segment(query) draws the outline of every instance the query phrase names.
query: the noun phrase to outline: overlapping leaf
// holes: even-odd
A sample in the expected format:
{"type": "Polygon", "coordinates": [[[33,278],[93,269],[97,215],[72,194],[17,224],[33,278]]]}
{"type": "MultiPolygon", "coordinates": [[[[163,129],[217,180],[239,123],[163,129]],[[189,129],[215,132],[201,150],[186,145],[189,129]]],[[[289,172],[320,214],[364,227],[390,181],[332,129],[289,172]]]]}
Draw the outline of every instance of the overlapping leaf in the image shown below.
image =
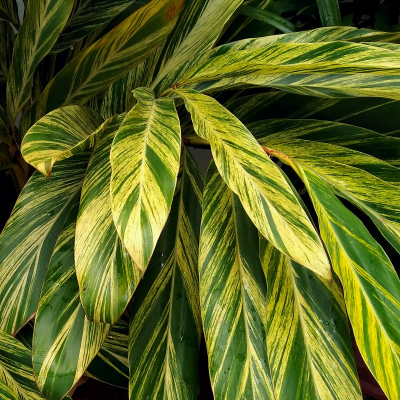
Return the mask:
{"type": "Polygon", "coordinates": [[[107,336],[111,325],[89,322],[79,301],[79,289],[75,274],[74,259],[74,244],[76,219],[79,207],[79,201],[76,201],[65,221],[62,231],[57,241],[43,286],[35,323],[33,342],[33,365],[37,384],[42,393],[50,400],[60,400],[82,376],[90,362],[96,355],[107,336]]]}
{"type": "Polygon", "coordinates": [[[19,24],[18,11],[16,0],[0,0],[0,19],[10,22],[17,25],[19,24]]]}
{"type": "Polygon", "coordinates": [[[119,238],[113,222],[111,211],[110,190],[111,167],[110,160],[110,150],[113,139],[125,116],[125,115],[112,117],[104,123],[99,141],[95,148],[87,169],[83,186],[79,213],[76,230],[75,255],[76,271],[80,289],[80,296],[83,307],[89,318],[96,322],[106,322],[112,324],[116,322],[124,310],[132,295],[139,281],[141,273],[138,267],[136,266],[119,238]]]}
{"type": "Polygon", "coordinates": [[[319,238],[305,212],[299,203],[292,190],[279,169],[265,154],[251,134],[242,123],[215,100],[202,94],[186,90],[180,90],[176,92],[184,98],[186,107],[191,114],[194,128],[198,135],[210,142],[212,151],[217,167],[223,178],[233,192],[237,194],[252,221],[263,235],[285,254],[330,280],[330,266],[319,238]]]}
{"type": "Polygon", "coordinates": [[[128,389],[129,381],[128,341],[129,339],[129,324],[122,320],[119,320],[111,329],[99,352],[90,364],[85,373],[89,377],[105,382],[112,385],[128,389]]]}
{"type": "Polygon", "coordinates": [[[196,400],[199,392],[198,371],[198,357],[202,327],[200,313],[197,263],[198,253],[198,240],[200,229],[202,190],[202,178],[194,161],[186,149],[182,149],[181,165],[174,199],[168,221],[160,237],[154,254],[145,275],[135,294],[135,299],[131,313],[129,351],[130,375],[130,399],[157,398],[191,400],[196,400]]]}
{"type": "Polygon", "coordinates": [[[32,176],[21,193],[0,237],[0,329],[11,334],[16,332],[29,318],[36,311],[42,285],[57,238],[67,215],[75,200],[79,195],[88,160],[88,155],[83,153],[62,161],[53,169],[51,182],[38,172],[32,176]]]}
{"type": "Polygon", "coordinates": [[[0,396],[2,400],[44,400],[36,385],[33,373],[32,365],[31,352],[22,344],[16,339],[1,330],[0,331],[0,396]]]}
{"type": "Polygon", "coordinates": [[[286,257],[261,237],[260,242],[260,256],[267,282],[267,347],[272,380],[277,399],[328,399],[349,400],[362,399],[358,378],[353,355],[343,295],[337,277],[333,276],[333,282],[329,283],[286,257]]]}
{"type": "Polygon", "coordinates": [[[366,363],[390,400],[398,399],[400,395],[400,383],[397,376],[400,366],[400,282],[392,265],[384,251],[374,240],[364,226],[335,196],[323,180],[307,168],[295,163],[295,167],[305,183],[315,207],[318,216],[321,235],[326,245],[335,271],[342,282],[347,310],[359,349],[366,363]]]}
{"type": "Polygon", "coordinates": [[[49,83],[44,91],[26,112],[21,123],[24,132],[34,123],[44,115],[56,108],[73,104],[83,104],[94,95],[108,87],[113,82],[117,80],[145,59],[162,43],[173,28],[177,20],[183,0],[153,0],[127,18],[113,30],[82,52],[57,74],[55,78],[49,83]]]}
{"type": "Polygon", "coordinates": [[[46,176],[50,176],[53,165],[58,161],[68,158],[93,146],[101,129],[97,130],[97,128],[103,121],[99,114],[92,110],[86,107],[76,106],[68,106],[63,108],[52,111],[36,123],[25,135],[21,145],[21,151],[25,160],[46,176]]]}
{"type": "Polygon", "coordinates": [[[66,22],[73,6],[74,0],[45,0],[39,1],[33,0],[29,0],[24,21],[16,38],[7,86],[7,106],[11,117],[14,121],[21,108],[30,100],[32,82],[32,77],[36,67],[50,50],[66,22]]]}
{"type": "Polygon", "coordinates": [[[179,167],[180,141],[180,132],[179,119],[173,101],[169,99],[155,99],[154,94],[150,89],[140,88],[134,91],[138,103],[126,116],[119,130],[114,139],[110,157],[112,169],[111,184],[111,203],[113,218],[118,233],[122,241],[138,268],[143,272],[146,268],[163,227],[167,219],[171,205],[179,167]]]}
{"type": "Polygon", "coordinates": [[[209,361],[209,368],[215,399],[275,399],[269,373],[266,343],[266,300],[267,288],[258,254],[258,232],[249,219],[238,198],[226,185],[212,161],[207,172],[203,206],[199,257],[200,297],[204,330],[209,361]]]}
{"type": "Polygon", "coordinates": [[[8,72],[11,62],[12,58],[12,54],[15,37],[14,33],[10,25],[6,22],[0,21],[0,82],[4,82],[7,80],[8,72]]]}

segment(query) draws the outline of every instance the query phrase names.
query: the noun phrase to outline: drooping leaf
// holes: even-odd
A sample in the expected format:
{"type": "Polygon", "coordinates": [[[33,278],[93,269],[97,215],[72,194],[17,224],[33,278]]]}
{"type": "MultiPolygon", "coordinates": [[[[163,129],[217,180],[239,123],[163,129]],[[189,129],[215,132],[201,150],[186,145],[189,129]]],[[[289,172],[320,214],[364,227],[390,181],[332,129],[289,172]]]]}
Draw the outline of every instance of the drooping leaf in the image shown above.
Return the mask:
{"type": "Polygon", "coordinates": [[[15,42],[12,61],[7,82],[7,105],[9,113],[13,121],[21,109],[29,100],[31,96],[32,78],[35,69],[39,63],[51,49],[67,20],[73,6],[74,0],[29,0],[27,6],[26,15],[15,42]]]}
{"type": "Polygon", "coordinates": [[[111,325],[89,322],[79,301],[79,289],[75,274],[74,257],[75,225],[79,207],[79,201],[75,201],[75,203],[66,219],[61,233],[58,238],[44,282],[35,323],[33,342],[33,363],[35,376],[38,387],[48,400],[59,400],[63,398],[84,373],[90,362],[96,355],[107,336],[111,325]]]}
{"type": "Polygon", "coordinates": [[[71,46],[120,13],[133,3],[138,3],[138,1],[133,0],[77,0],[74,5],[71,15],[67,22],[65,27],[59,36],[51,51],[54,52],[59,52],[66,49],[71,46]]]}
{"type": "Polygon", "coordinates": [[[393,400],[400,397],[400,382],[397,376],[400,366],[400,282],[390,261],[385,253],[372,237],[358,218],[342,205],[323,180],[307,168],[296,163],[295,167],[302,178],[309,192],[318,216],[321,235],[326,245],[335,271],[342,282],[347,310],[358,347],[366,363],[389,399],[393,400]]]}
{"type": "Polygon", "coordinates": [[[273,385],[277,399],[326,399],[351,400],[362,399],[351,343],[343,295],[337,277],[333,276],[333,282],[329,283],[286,257],[261,237],[260,242],[260,256],[267,282],[267,347],[273,385]]]}
{"type": "Polygon", "coordinates": [[[4,82],[7,80],[8,72],[11,63],[12,57],[13,48],[15,37],[14,33],[10,25],[4,21],[0,21],[0,82],[4,82]]]}
{"type": "Polygon", "coordinates": [[[95,322],[105,322],[113,324],[117,321],[132,296],[141,276],[141,272],[135,264],[119,238],[112,219],[110,193],[111,166],[110,161],[110,152],[113,139],[126,115],[112,117],[104,123],[98,144],[97,143],[87,169],[83,185],[79,213],[76,230],[75,253],[76,272],[80,288],[80,296],[83,307],[89,318],[95,322]]]}
{"type": "Polygon", "coordinates": [[[10,22],[14,24],[19,25],[18,10],[17,4],[15,0],[0,0],[0,19],[10,22]]]}
{"type": "Polygon", "coordinates": [[[117,80],[145,59],[162,43],[173,28],[177,20],[183,0],[153,0],[127,18],[113,30],[82,52],[60,71],[54,79],[49,83],[44,91],[26,112],[21,122],[23,131],[26,131],[29,127],[43,116],[54,109],[71,104],[83,104],[94,95],[105,89],[113,82],[117,80]]]}
{"type": "Polygon", "coordinates": [[[207,173],[204,197],[199,256],[200,296],[204,331],[209,361],[209,370],[215,399],[245,399],[252,400],[276,398],[270,381],[266,343],[266,298],[267,290],[262,268],[258,255],[258,232],[249,219],[238,198],[226,185],[212,161],[207,173]]]}
{"type": "Polygon", "coordinates": [[[341,26],[341,18],[338,0],[316,0],[317,2],[319,12],[323,26],[341,26]]]}
{"type": "Polygon", "coordinates": [[[149,261],[167,218],[171,205],[179,168],[180,140],[180,132],[179,119],[173,101],[169,99],[155,99],[152,90],[145,88],[138,88],[134,93],[138,103],[126,116],[114,139],[110,156],[112,171],[110,188],[111,194],[111,204],[113,219],[118,233],[135,264],[141,271],[145,270],[149,261]]]}
{"type": "Polygon", "coordinates": [[[350,150],[327,144],[307,141],[299,139],[267,139],[257,138],[268,151],[290,163],[292,159],[301,164],[306,166],[332,185],[333,189],[338,195],[347,199],[367,214],[390,243],[400,252],[400,179],[399,170],[375,158],[350,150]]]}
{"type": "Polygon", "coordinates": [[[68,158],[93,146],[101,129],[97,130],[98,127],[103,121],[100,115],[94,111],[86,107],[76,106],[68,106],[53,111],[48,114],[31,127],[24,137],[21,146],[21,151],[25,160],[43,174],[49,177],[55,162],[68,158]]]}
{"type": "Polygon", "coordinates": [[[263,235],[285,254],[330,280],[330,266],[319,238],[305,212],[299,203],[292,190],[278,168],[263,151],[251,134],[241,122],[215,100],[202,94],[187,90],[178,90],[178,94],[183,97],[186,106],[191,115],[195,131],[199,136],[208,140],[218,169],[224,180],[233,192],[237,194],[245,209],[252,221],[263,235]]]}
{"type": "Polygon", "coordinates": [[[92,361],[84,374],[90,377],[118,387],[126,388],[127,390],[129,383],[129,367],[128,352],[129,326],[126,322],[120,319],[111,329],[107,337],[97,355],[92,361]]]}
{"type": "Polygon", "coordinates": [[[36,385],[33,373],[32,365],[31,352],[22,344],[16,339],[1,330],[0,331],[0,398],[3,400],[44,400],[36,385]]]}
{"type": "Polygon", "coordinates": [[[198,240],[200,229],[202,190],[202,178],[194,161],[187,150],[182,149],[181,166],[174,198],[168,221],[160,237],[154,254],[145,275],[135,294],[135,299],[131,312],[129,349],[130,375],[130,399],[171,399],[196,400],[199,392],[198,371],[198,357],[202,327],[200,314],[197,264],[198,254],[198,240]]]}
{"type": "Polygon", "coordinates": [[[46,178],[38,172],[34,173],[22,191],[0,237],[0,329],[11,334],[15,333],[30,317],[36,311],[42,285],[57,238],[67,215],[75,200],[79,195],[88,160],[88,154],[79,154],[69,159],[61,161],[53,170],[51,181],[46,178]]]}

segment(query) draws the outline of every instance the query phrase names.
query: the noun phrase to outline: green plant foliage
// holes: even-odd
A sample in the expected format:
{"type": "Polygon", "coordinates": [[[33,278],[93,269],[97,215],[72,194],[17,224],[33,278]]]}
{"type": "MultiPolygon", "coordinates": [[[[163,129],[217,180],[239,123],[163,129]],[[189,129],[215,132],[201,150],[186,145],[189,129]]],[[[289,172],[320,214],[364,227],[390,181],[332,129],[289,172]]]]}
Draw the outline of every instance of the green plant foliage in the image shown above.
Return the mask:
{"type": "Polygon", "coordinates": [[[84,375],[128,390],[130,400],[197,400],[203,386],[199,376],[209,376],[215,400],[361,400],[368,391],[359,379],[351,341],[389,400],[400,400],[400,282],[396,268],[400,259],[400,8],[396,1],[322,0],[26,0],[0,0],[0,174],[10,177],[19,196],[0,236],[0,398],[7,400],[67,400],[84,375]],[[208,148],[212,158],[204,182],[190,147],[208,148]],[[201,371],[202,359],[208,359],[208,372],[201,371]]]}

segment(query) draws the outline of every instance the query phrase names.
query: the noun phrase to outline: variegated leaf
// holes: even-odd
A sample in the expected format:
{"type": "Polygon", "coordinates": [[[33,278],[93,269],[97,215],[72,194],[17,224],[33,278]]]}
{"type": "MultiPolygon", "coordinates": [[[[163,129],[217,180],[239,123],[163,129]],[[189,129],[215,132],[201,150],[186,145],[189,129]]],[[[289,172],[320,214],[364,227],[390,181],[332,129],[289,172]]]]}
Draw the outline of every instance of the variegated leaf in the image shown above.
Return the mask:
{"type": "Polygon", "coordinates": [[[122,241],[138,268],[143,272],[146,268],[168,216],[171,205],[179,168],[180,140],[180,132],[179,119],[173,101],[169,99],[155,99],[154,94],[150,89],[140,88],[134,91],[138,103],[126,116],[114,139],[110,155],[112,170],[110,190],[112,214],[117,231],[122,241]]]}
{"type": "Polygon", "coordinates": [[[75,274],[74,257],[75,226],[80,202],[76,201],[65,221],[62,231],[57,241],[43,286],[35,323],[33,342],[33,363],[35,376],[37,384],[42,393],[50,400],[59,400],[63,398],[84,373],[90,362],[96,355],[107,336],[111,325],[89,322],[79,301],[79,289],[75,274]]]}
{"type": "Polygon", "coordinates": [[[192,117],[194,128],[199,136],[209,141],[216,165],[223,178],[233,192],[237,194],[252,221],[263,235],[285,254],[328,279],[332,278],[329,263],[321,242],[310,221],[278,167],[266,155],[251,134],[241,122],[214,99],[199,93],[188,90],[178,90],[178,94],[183,97],[186,106],[192,117]]]}
{"type": "Polygon", "coordinates": [[[0,329],[11,334],[15,333],[36,311],[39,300],[42,285],[57,238],[63,226],[65,219],[75,200],[79,195],[88,160],[88,154],[83,153],[62,161],[54,167],[51,181],[38,172],[34,173],[22,191],[10,217],[6,224],[0,237],[0,329]]]}
{"type": "Polygon", "coordinates": [[[200,298],[205,337],[209,362],[210,374],[215,400],[238,399],[259,400],[276,399],[272,386],[269,371],[266,342],[266,300],[267,288],[261,264],[258,255],[258,233],[242,206],[239,198],[226,186],[213,161],[207,171],[204,197],[199,256],[200,298]]]}
{"type": "Polygon", "coordinates": [[[86,107],[76,106],[68,106],[53,111],[48,114],[31,127],[24,137],[21,146],[21,151],[25,160],[43,174],[49,177],[54,164],[58,161],[68,158],[93,146],[101,129],[97,130],[97,128],[103,121],[99,114],[92,110],[86,107]]]}
{"type": "Polygon", "coordinates": [[[111,329],[104,343],[96,356],[91,362],[85,373],[89,377],[102,381],[111,385],[128,389],[129,381],[129,368],[128,351],[129,329],[128,323],[120,319],[111,329]]]}
{"type": "Polygon", "coordinates": [[[131,312],[129,350],[130,374],[130,399],[163,399],[196,400],[199,392],[198,371],[198,358],[202,328],[200,312],[197,263],[198,253],[198,240],[200,229],[202,190],[202,178],[194,161],[187,150],[182,149],[181,164],[175,195],[169,218],[159,240],[154,254],[144,277],[136,292],[131,312]]]}
{"type": "Polygon", "coordinates": [[[141,277],[140,269],[136,266],[119,238],[112,219],[110,193],[111,166],[110,161],[110,152],[113,139],[125,116],[125,115],[112,117],[104,123],[99,141],[96,145],[88,166],[83,185],[79,213],[76,230],[75,253],[76,272],[80,288],[80,296],[83,307],[89,318],[95,322],[105,322],[113,324],[118,320],[130,299],[141,277]]]}
{"type": "Polygon", "coordinates": [[[335,275],[331,284],[298,264],[290,260],[261,237],[260,242],[260,256],[267,282],[267,347],[272,380],[277,399],[320,400],[361,400],[362,396],[354,360],[345,306],[340,284],[335,275]]]}
{"type": "Polygon", "coordinates": [[[26,15],[15,42],[12,61],[7,84],[7,107],[12,120],[14,120],[21,109],[31,98],[32,77],[36,67],[50,50],[66,22],[73,6],[74,0],[29,0],[27,6],[26,15]]]}
{"type": "Polygon", "coordinates": [[[11,64],[13,48],[15,39],[15,35],[9,23],[3,22],[5,21],[0,21],[0,82],[6,82],[10,65],[11,64]]]}
{"type": "Polygon", "coordinates": [[[150,55],[165,39],[175,25],[182,5],[182,0],[153,0],[127,18],[105,36],[83,51],[61,70],[26,112],[21,121],[21,127],[24,132],[44,115],[56,108],[74,104],[83,104],[96,94],[105,89],[112,83],[120,78],[150,55]]]}
{"type": "Polygon", "coordinates": [[[397,375],[400,368],[400,281],[387,255],[371,236],[360,220],[342,205],[323,180],[306,167],[294,163],[294,166],[306,185],[317,212],[322,237],[326,245],[335,271],[342,282],[347,310],[358,347],[367,365],[390,400],[394,400],[400,398],[400,382],[397,375]]]}
{"type": "Polygon", "coordinates": [[[16,339],[1,330],[0,331],[0,398],[3,400],[45,400],[36,385],[33,373],[32,365],[31,352],[21,343],[16,339]]]}
{"type": "Polygon", "coordinates": [[[13,24],[19,25],[18,10],[16,0],[0,0],[0,19],[4,20],[13,24]]]}

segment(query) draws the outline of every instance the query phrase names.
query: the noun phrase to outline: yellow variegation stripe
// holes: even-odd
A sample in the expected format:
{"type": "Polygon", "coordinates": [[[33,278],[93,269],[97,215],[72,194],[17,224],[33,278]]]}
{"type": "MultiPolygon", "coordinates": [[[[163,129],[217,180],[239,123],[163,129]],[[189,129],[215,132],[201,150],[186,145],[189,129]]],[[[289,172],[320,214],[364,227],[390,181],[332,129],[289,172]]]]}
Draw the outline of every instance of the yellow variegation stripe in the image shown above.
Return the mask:
{"type": "Polygon", "coordinates": [[[32,81],[32,77],[36,67],[49,51],[56,41],[59,34],[67,21],[69,15],[75,0],[29,0],[27,5],[26,14],[24,21],[20,29],[15,43],[12,62],[10,69],[7,85],[7,106],[10,115],[13,121],[21,109],[30,100],[32,81]]]}
{"type": "Polygon", "coordinates": [[[261,237],[260,242],[260,257],[267,280],[267,347],[272,380],[277,399],[353,400],[362,398],[356,370],[342,291],[338,280],[335,275],[331,284],[286,257],[261,237]]]}
{"type": "Polygon", "coordinates": [[[139,102],[126,116],[114,139],[110,156],[112,169],[111,184],[111,204],[113,217],[117,231],[122,241],[138,268],[145,270],[152,254],[158,238],[167,219],[172,200],[179,168],[180,140],[180,132],[179,119],[173,101],[169,99],[155,99],[152,91],[145,88],[138,88],[134,93],[139,102]]]}
{"type": "Polygon", "coordinates": [[[194,128],[197,134],[210,142],[212,151],[217,167],[223,178],[233,192],[237,194],[250,218],[263,235],[285,254],[328,279],[331,277],[329,263],[321,242],[310,221],[278,167],[268,158],[246,127],[233,115],[212,98],[190,90],[180,90],[176,92],[185,99],[185,104],[192,117],[194,128]]]}
{"type": "Polygon", "coordinates": [[[10,22],[14,24],[19,25],[18,10],[17,4],[15,0],[0,0],[0,18],[6,21],[10,22]]]}
{"type": "Polygon", "coordinates": [[[103,124],[100,137],[90,160],[83,185],[76,231],[75,248],[76,273],[80,287],[80,298],[86,313],[92,321],[114,324],[120,317],[131,297],[141,277],[141,273],[122,244],[114,225],[111,212],[110,187],[111,170],[110,157],[110,150],[115,135],[126,115],[121,115],[110,118],[103,124]]]}
{"type": "Polygon", "coordinates": [[[77,201],[67,218],[62,231],[58,239],[44,283],[35,323],[33,343],[33,362],[37,385],[48,400],[61,400],[64,396],[81,377],[105,340],[111,325],[89,322],[79,301],[79,289],[75,274],[74,259],[74,245],[76,221],[79,205],[77,201]]]}
{"type": "Polygon", "coordinates": [[[6,392],[11,400],[44,400],[36,385],[33,373],[31,356],[31,352],[21,343],[16,339],[0,330],[0,399],[9,400],[2,395],[6,392]]]}
{"type": "Polygon", "coordinates": [[[238,198],[226,185],[212,161],[207,172],[203,206],[199,260],[200,288],[200,298],[205,337],[209,361],[209,367],[215,400],[236,399],[275,399],[269,375],[266,342],[266,284],[258,254],[258,233],[243,209],[238,198]]]}
{"type": "Polygon", "coordinates": [[[163,398],[181,400],[196,400],[199,392],[198,371],[198,360],[200,340],[202,328],[199,303],[199,289],[197,263],[198,259],[198,239],[200,228],[202,189],[202,178],[195,163],[188,150],[182,148],[181,165],[175,194],[168,220],[161,235],[145,276],[135,293],[135,299],[131,312],[129,351],[130,369],[130,399],[163,398]]]}
{"type": "Polygon", "coordinates": [[[96,129],[103,121],[100,115],[91,109],[86,107],[76,106],[69,106],[52,111],[35,124],[31,128],[25,135],[21,145],[21,152],[26,161],[48,177],[55,162],[68,158],[75,154],[93,146],[101,129],[96,129]]]}
{"type": "Polygon", "coordinates": [[[390,400],[400,399],[400,382],[397,375],[400,370],[400,281],[389,259],[377,242],[373,239],[360,220],[347,209],[342,204],[330,190],[326,183],[309,169],[296,163],[292,163],[303,180],[309,192],[317,213],[322,237],[326,245],[334,268],[342,282],[347,310],[353,329],[354,335],[363,358],[371,371],[390,400]]]}

